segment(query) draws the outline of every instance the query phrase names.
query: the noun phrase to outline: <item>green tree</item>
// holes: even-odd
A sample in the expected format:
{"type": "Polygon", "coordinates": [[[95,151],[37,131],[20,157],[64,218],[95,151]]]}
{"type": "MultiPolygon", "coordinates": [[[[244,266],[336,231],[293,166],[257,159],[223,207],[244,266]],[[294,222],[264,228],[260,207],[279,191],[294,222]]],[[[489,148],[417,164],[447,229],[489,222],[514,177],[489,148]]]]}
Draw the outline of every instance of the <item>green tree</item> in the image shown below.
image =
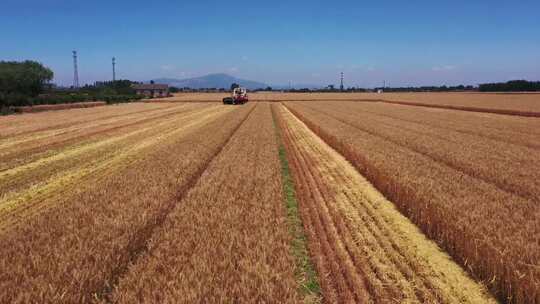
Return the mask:
{"type": "Polygon", "coordinates": [[[6,107],[12,105],[23,105],[28,104],[30,99],[36,96],[42,92],[45,84],[49,82],[53,77],[53,73],[49,68],[45,67],[40,63],[33,61],[16,62],[14,61],[0,61],[0,108],[6,107]]]}
{"type": "Polygon", "coordinates": [[[40,63],[33,61],[16,62],[12,61],[11,62],[1,61],[0,64],[0,92],[5,94],[16,93],[32,97],[37,95],[42,92],[44,84],[48,83],[52,79],[54,74],[49,68],[45,67],[40,63]]]}

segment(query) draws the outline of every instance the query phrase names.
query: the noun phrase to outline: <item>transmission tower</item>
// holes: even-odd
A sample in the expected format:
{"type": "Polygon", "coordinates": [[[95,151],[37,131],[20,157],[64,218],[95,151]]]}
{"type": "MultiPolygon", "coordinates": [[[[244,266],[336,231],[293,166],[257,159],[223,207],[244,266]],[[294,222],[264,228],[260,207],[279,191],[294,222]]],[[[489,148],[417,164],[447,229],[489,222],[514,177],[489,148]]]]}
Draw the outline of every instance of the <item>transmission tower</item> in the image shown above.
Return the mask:
{"type": "Polygon", "coordinates": [[[115,68],[115,57],[112,57],[112,65],[113,79],[113,83],[116,79],[115,68]]]}
{"type": "Polygon", "coordinates": [[[344,79],[344,74],[345,73],[341,72],[341,76],[340,81],[341,79],[340,87],[340,91],[343,91],[344,89],[344,81],[343,83],[344,79]]]}
{"type": "Polygon", "coordinates": [[[74,73],[73,84],[73,88],[79,88],[79,81],[78,72],[77,55],[77,51],[74,50],[72,53],[73,53],[73,61],[74,73]]]}

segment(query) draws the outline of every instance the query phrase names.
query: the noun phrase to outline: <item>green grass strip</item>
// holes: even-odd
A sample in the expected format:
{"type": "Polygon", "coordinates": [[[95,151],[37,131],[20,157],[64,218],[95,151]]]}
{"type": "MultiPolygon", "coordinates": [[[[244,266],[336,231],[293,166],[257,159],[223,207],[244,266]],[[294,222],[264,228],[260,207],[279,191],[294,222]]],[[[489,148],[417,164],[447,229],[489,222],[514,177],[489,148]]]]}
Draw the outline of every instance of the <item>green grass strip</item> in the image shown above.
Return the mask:
{"type": "Polygon", "coordinates": [[[307,240],[304,231],[302,221],[298,212],[298,203],[296,199],[295,185],[291,174],[286,151],[280,132],[279,125],[275,116],[274,107],[272,107],[272,114],[274,119],[274,123],[279,143],[279,155],[281,166],[283,188],[289,226],[289,230],[292,236],[291,251],[295,259],[296,264],[295,275],[300,285],[301,294],[303,294],[305,303],[321,303],[320,286],[317,277],[317,273],[309,257],[307,246],[307,240]]]}

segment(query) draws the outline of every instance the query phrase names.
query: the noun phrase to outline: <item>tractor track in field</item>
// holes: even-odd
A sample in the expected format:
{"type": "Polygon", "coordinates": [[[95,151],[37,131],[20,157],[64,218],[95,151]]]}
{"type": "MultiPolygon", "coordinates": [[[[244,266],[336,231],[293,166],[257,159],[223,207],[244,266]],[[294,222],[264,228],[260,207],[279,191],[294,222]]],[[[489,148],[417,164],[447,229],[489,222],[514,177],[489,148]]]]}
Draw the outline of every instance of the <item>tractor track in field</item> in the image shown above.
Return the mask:
{"type": "Polygon", "coordinates": [[[149,225],[143,227],[135,234],[138,236],[129,243],[128,248],[129,256],[125,263],[120,263],[113,272],[112,276],[106,280],[106,285],[99,290],[92,292],[96,298],[108,303],[112,303],[110,296],[111,293],[118,284],[121,278],[126,274],[129,269],[129,265],[134,264],[148,249],[148,241],[156,230],[163,224],[167,217],[193,186],[197,183],[208,167],[211,162],[218,156],[234,135],[248,119],[255,109],[256,105],[254,105],[245,116],[231,131],[227,138],[220,146],[217,150],[212,152],[210,156],[205,161],[198,170],[193,173],[188,179],[187,183],[180,187],[174,197],[167,202],[165,208],[161,210],[154,220],[151,220],[149,225]]]}
{"type": "Polygon", "coordinates": [[[473,281],[433,242],[429,240],[364,178],[338,153],[332,149],[286,108],[280,105],[279,118],[295,179],[302,218],[308,237],[310,252],[320,277],[325,303],[401,303],[496,303],[481,286],[473,281]]]}

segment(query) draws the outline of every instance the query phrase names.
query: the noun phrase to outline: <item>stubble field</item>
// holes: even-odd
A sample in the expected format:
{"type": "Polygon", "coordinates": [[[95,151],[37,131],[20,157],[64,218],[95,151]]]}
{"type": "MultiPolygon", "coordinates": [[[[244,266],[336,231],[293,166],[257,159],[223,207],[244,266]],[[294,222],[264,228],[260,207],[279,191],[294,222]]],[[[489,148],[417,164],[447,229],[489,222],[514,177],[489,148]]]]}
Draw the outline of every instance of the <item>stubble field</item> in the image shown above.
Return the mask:
{"type": "MultiPolygon", "coordinates": [[[[251,94],[254,101],[242,106],[221,106],[219,94],[184,94],[160,103],[141,103],[0,117],[0,303],[227,303],[496,303],[540,303],[540,128],[540,118],[472,111],[373,101],[348,94],[260,94],[251,94]]],[[[411,99],[412,103],[456,104],[478,108],[536,112],[536,95],[513,95],[513,107],[499,99],[473,94],[459,97],[427,93],[411,99]]]]}
{"type": "MultiPolygon", "coordinates": [[[[482,93],[478,92],[424,93],[342,93],[287,93],[265,92],[250,93],[250,100],[255,101],[281,102],[288,101],[348,101],[371,102],[412,105],[427,107],[459,110],[464,111],[496,113],[501,114],[534,117],[540,117],[540,93],[482,93]]],[[[217,102],[230,95],[226,93],[176,93],[173,97],[154,100],[154,101],[177,102],[217,102]]]]}

